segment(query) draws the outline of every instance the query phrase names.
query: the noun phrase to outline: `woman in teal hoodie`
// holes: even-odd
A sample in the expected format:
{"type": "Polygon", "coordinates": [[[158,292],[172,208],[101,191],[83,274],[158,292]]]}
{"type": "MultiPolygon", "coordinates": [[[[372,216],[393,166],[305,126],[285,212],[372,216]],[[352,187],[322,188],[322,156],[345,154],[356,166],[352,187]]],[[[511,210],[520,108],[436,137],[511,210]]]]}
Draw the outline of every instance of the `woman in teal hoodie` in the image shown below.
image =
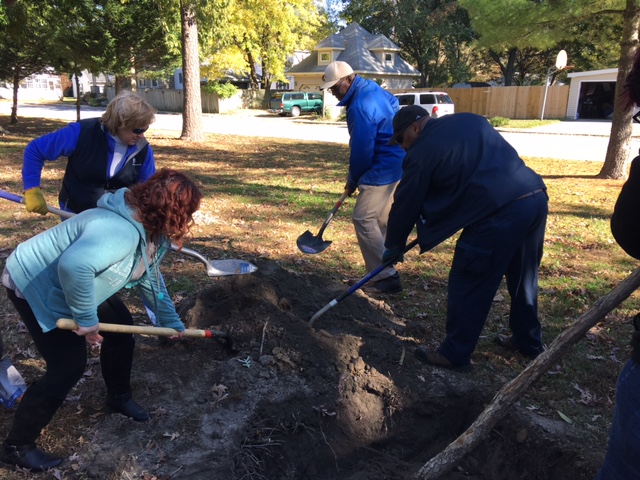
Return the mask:
{"type": "MultiPolygon", "coordinates": [[[[123,304],[110,310],[110,304],[104,301],[125,287],[137,287],[148,305],[152,307],[160,325],[182,332],[185,328],[160,277],[159,264],[172,242],[180,246],[193,221],[193,213],[198,209],[202,195],[196,185],[184,175],[174,170],[162,169],[146,182],[103,195],[98,202],[97,208],[89,209],[19,245],[7,260],[1,279],[9,297],[23,320],[47,366],[45,374],[28,387],[15,413],[13,424],[0,451],[0,461],[5,464],[38,471],[58,466],[63,459],[38,449],[35,442],[41,431],[50,421],[72,388],[83,375],[87,359],[85,336],[99,331],[98,316],[109,323],[133,324],[132,316],[123,304]],[[74,332],[55,328],[58,318],[74,318],[79,328],[74,332]]],[[[133,335],[103,332],[104,339],[101,349],[101,367],[107,391],[106,407],[139,421],[148,420],[150,414],[132,399],[130,380],[134,344],[133,335]]]]}

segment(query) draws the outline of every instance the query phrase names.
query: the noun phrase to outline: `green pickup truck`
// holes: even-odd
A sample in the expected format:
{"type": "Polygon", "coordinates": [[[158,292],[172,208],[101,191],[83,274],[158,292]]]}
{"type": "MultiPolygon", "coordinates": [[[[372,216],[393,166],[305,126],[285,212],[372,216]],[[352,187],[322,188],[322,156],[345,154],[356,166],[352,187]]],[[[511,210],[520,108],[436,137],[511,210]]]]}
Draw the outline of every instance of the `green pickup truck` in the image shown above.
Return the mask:
{"type": "Polygon", "coordinates": [[[289,114],[294,117],[298,117],[302,113],[322,113],[323,99],[322,93],[318,92],[276,92],[271,95],[269,112],[278,114],[283,117],[289,114]]]}

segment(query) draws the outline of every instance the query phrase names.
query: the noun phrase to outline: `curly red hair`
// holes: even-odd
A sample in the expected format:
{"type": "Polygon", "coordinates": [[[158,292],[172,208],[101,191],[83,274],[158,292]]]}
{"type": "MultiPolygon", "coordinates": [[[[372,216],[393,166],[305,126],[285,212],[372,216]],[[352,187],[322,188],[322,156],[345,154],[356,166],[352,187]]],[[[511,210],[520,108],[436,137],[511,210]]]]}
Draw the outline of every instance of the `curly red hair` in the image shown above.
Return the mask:
{"type": "Polygon", "coordinates": [[[128,205],[137,211],[136,218],[144,227],[150,237],[157,240],[160,236],[164,236],[182,248],[182,240],[188,234],[193,223],[193,215],[198,209],[202,198],[202,194],[196,184],[185,175],[175,170],[164,168],[157,172],[144,183],[134,184],[125,195],[128,205]]]}
{"type": "Polygon", "coordinates": [[[625,80],[625,84],[621,93],[621,106],[624,111],[628,111],[635,105],[640,105],[640,48],[635,55],[631,71],[630,71],[625,80]]]}

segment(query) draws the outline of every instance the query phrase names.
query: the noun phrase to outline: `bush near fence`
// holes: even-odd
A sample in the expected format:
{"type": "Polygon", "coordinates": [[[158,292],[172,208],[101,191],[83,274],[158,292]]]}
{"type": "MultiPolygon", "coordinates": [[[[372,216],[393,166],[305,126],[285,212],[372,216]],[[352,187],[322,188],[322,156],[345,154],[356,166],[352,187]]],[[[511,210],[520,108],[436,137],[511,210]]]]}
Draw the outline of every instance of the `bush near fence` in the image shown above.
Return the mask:
{"type": "MultiPolygon", "coordinates": [[[[426,91],[440,91],[448,93],[455,105],[455,112],[472,112],[489,118],[496,117],[503,117],[511,119],[539,119],[541,115],[545,86],[514,86],[512,87],[446,88],[412,89],[388,89],[392,93],[397,93],[426,91]]],[[[546,119],[565,119],[567,114],[569,86],[564,85],[560,86],[550,86],[548,89],[544,117],[546,119]]]]}

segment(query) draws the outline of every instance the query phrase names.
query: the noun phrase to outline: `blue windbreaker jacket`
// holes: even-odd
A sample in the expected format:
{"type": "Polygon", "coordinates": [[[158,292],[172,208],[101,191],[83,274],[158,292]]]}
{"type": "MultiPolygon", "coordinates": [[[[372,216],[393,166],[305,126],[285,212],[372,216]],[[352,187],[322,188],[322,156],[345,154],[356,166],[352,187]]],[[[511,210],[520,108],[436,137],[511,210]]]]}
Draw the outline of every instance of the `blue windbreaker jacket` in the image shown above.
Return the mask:
{"type": "Polygon", "coordinates": [[[404,156],[404,152],[401,147],[387,145],[393,133],[393,118],[399,107],[397,98],[372,81],[356,76],[345,97],[339,102],[337,106],[345,106],[347,111],[347,123],[350,136],[350,153],[348,183],[354,188],[361,184],[377,186],[390,184],[399,181],[402,176],[402,163],[404,156]]]}

